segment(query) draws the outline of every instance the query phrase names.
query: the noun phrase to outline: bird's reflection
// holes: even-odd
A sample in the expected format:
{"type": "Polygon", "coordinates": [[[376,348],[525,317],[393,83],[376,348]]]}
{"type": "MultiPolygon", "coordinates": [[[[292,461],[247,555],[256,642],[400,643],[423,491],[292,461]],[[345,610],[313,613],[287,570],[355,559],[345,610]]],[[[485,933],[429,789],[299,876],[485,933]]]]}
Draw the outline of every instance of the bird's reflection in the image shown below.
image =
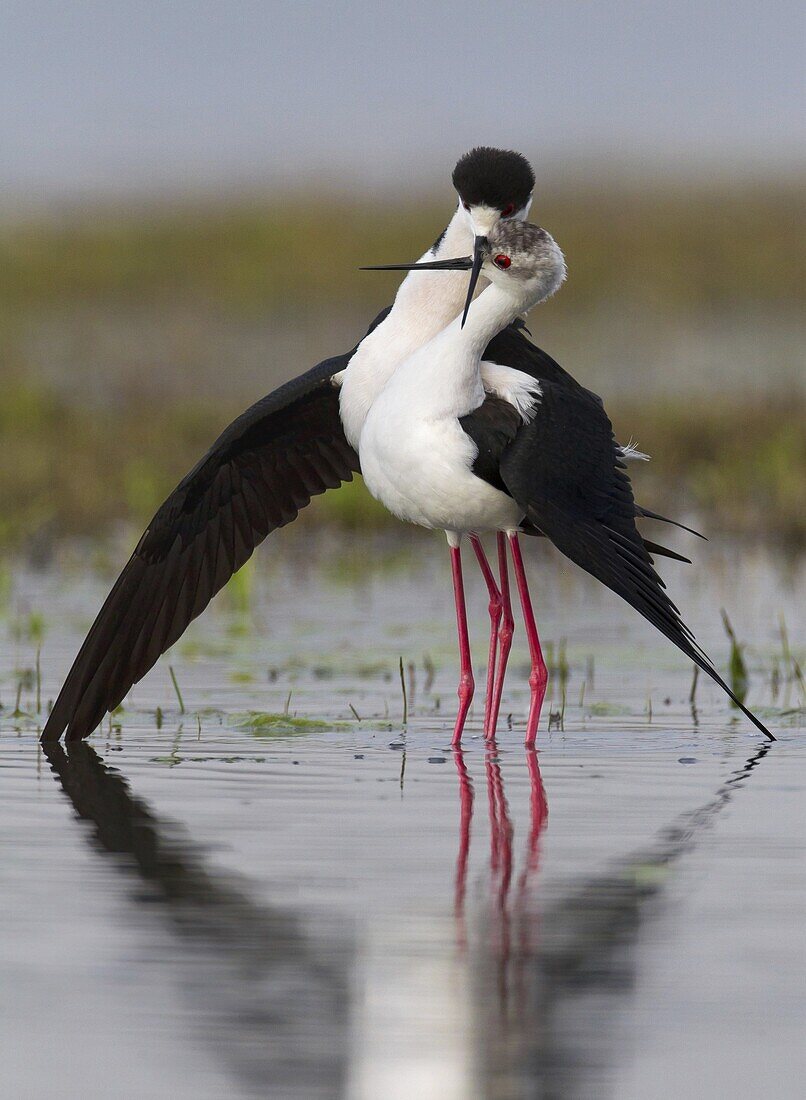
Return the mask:
{"type": "Polygon", "coordinates": [[[456,754],[461,806],[459,853],[456,883],[457,917],[472,974],[474,1008],[482,1044],[479,1061],[483,1082],[480,1095],[547,1096],[607,1095],[607,1075],[615,1060],[618,1011],[636,980],[635,945],[639,935],[657,904],[673,864],[691,849],[771,750],[763,745],[720,785],[713,797],[660,832],[653,845],[609,866],[558,900],[540,904],[531,887],[538,869],[541,836],[548,820],[548,807],[536,752],[527,753],[526,763],[530,781],[530,825],[522,868],[514,895],[511,899],[513,831],[497,748],[491,743],[484,762],[491,830],[491,902],[483,914],[495,927],[467,944],[464,906],[473,802],[472,784],[461,751],[456,754]],[[513,951],[509,927],[519,929],[513,951]],[[520,1083],[515,1092],[506,1091],[514,1080],[520,1083]]]}
{"type": "MultiPolygon", "coordinates": [[[[118,865],[134,884],[136,900],[156,903],[184,948],[179,958],[172,954],[169,961],[190,1001],[194,1020],[233,1076],[257,1095],[339,1096],[346,1071],[348,992],[351,946],[334,927],[314,937],[292,910],[255,903],[235,876],[221,874],[208,865],[203,850],[174,826],[158,818],[144,801],[132,794],[124,778],[106,766],[90,746],[78,741],[66,753],[59,743],[44,744],[43,751],[78,817],[92,824],[92,839],[98,850],[118,858],[118,865]]],[[[153,920],[154,904],[149,905],[147,921],[153,920]]]]}
{"type": "MultiPolygon", "coordinates": [[[[540,771],[537,751],[533,748],[525,750],[530,786],[530,823],[523,863],[515,893],[511,897],[514,861],[513,848],[514,828],[505,789],[497,743],[494,739],[487,742],[484,761],[490,834],[490,879],[493,915],[489,925],[490,955],[497,960],[499,1002],[505,1010],[509,995],[509,973],[512,920],[518,921],[523,935],[527,935],[528,923],[521,920],[528,907],[529,888],[538,866],[540,837],[548,819],[548,805],[540,771]]],[[[460,811],[459,849],[456,864],[455,906],[458,946],[463,952],[467,947],[465,905],[474,796],[473,786],[462,750],[456,749],[454,756],[459,783],[460,811]]],[[[519,952],[528,951],[528,942],[520,942],[519,952]]]]}

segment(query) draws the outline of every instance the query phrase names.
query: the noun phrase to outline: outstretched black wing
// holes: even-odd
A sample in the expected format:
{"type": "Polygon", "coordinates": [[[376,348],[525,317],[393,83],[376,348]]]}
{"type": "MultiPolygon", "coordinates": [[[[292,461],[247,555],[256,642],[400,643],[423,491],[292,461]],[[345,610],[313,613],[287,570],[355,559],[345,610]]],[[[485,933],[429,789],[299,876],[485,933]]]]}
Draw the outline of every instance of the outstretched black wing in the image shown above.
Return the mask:
{"type": "MultiPolygon", "coordinates": [[[[170,647],[270,532],[291,522],[313,497],[350,479],[359,468],[357,455],[345,438],[339,415],[338,390],[330,379],[348,364],[353,352],[323,362],[251,406],[230,425],[157,511],[107,598],[77,656],[42,733],[42,741],[85,738],[170,647]]],[[[385,317],[387,310],[373,322],[373,328],[385,317]]]]}
{"type": "Polygon", "coordinates": [[[532,423],[522,428],[500,457],[500,476],[509,493],[522,506],[529,522],[543,532],[564,554],[627,601],[713,679],[768,738],[774,739],[767,729],[742,705],[699,647],[668,596],[635,524],[636,509],[630,481],[610,424],[600,405],[597,418],[591,416],[590,402],[597,399],[579,386],[577,391],[557,382],[543,381],[541,398],[532,423]]]}

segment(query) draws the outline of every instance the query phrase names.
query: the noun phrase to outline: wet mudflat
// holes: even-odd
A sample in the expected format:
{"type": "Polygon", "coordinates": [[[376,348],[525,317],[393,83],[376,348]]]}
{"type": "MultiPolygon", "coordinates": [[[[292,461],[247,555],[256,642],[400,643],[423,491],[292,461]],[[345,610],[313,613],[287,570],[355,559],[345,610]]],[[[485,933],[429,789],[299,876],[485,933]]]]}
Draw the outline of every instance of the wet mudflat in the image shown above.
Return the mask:
{"type": "MultiPolygon", "coordinates": [[[[803,649],[804,566],[758,548],[696,547],[698,566],[665,568],[672,594],[719,667],[728,667],[729,647],[719,612],[727,608],[749,679],[749,699],[781,739],[768,748],[701,677],[693,696],[690,666],[629,611],[539,545],[530,546],[530,574],[553,675],[537,754],[520,745],[526,706],[523,635],[517,635],[498,742],[484,746],[479,697],[462,754],[449,749],[455,686],[452,609],[445,550],[436,538],[375,545],[368,573],[350,541],[309,543],[288,533],[230,588],[86,746],[41,752],[36,731],[108,583],[109,563],[66,550],[43,571],[15,567],[6,586],[0,652],[1,1005],[5,1088],[13,1096],[61,1096],[548,1097],[798,1096],[806,1062],[801,1039],[806,1018],[804,698],[798,672],[803,649]]],[[[479,688],[486,658],[486,600],[467,562],[479,688]]]]}

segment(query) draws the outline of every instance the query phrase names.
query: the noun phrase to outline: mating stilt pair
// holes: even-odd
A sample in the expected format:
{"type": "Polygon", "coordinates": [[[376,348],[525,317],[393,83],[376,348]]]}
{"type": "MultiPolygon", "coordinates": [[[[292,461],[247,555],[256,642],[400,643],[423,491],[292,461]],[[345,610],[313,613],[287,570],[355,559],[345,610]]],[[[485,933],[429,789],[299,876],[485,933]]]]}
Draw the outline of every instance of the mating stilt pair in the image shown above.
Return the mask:
{"type": "MultiPolygon", "coordinates": [[[[497,582],[480,540],[474,533],[470,539],[489,593],[490,636],[485,703],[484,734],[490,740],[495,734],[499,715],[504,679],[514,631],[514,620],[511,603],[507,557],[507,543],[511,553],[530,654],[531,667],[529,679],[531,697],[525,736],[525,747],[534,748],[548,677],[538,634],[517,533],[497,532],[499,578],[497,582]]],[[[475,688],[469,640],[460,546],[450,549],[456,610],[460,658],[459,704],[452,742],[453,747],[459,746],[475,688]]]]}

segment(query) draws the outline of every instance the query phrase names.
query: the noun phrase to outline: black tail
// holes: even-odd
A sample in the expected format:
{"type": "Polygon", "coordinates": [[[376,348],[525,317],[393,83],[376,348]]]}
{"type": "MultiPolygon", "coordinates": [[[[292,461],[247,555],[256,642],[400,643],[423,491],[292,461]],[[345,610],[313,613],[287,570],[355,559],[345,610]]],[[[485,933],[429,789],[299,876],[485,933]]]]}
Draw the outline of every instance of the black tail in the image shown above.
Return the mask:
{"type": "Polygon", "coordinates": [[[642,537],[643,544],[648,553],[652,555],[664,557],[684,563],[688,564],[692,564],[691,560],[683,555],[642,537]]]}
{"type": "Polygon", "coordinates": [[[677,521],[670,519],[650,510],[644,508],[636,504],[635,507],[635,516],[642,518],[646,518],[665,523],[675,526],[704,540],[707,541],[706,536],[687,526],[677,521]]]}

